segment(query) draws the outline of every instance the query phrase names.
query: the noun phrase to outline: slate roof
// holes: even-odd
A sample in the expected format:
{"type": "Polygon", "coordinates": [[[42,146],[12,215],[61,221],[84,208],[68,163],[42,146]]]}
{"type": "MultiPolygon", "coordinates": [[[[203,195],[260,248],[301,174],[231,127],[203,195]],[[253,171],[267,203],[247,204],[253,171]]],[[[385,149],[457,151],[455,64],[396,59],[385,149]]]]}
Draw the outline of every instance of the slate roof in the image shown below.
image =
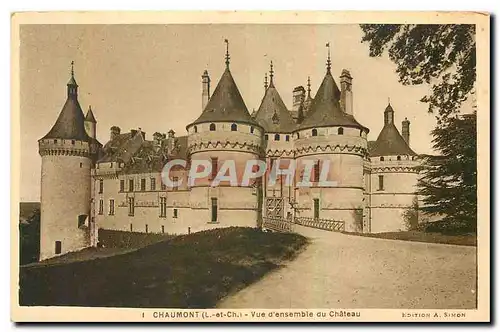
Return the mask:
{"type": "Polygon", "coordinates": [[[260,106],[254,118],[264,129],[266,132],[283,133],[289,133],[296,129],[296,124],[287,108],[286,107],[272,80],[271,81],[269,86],[266,90],[260,106]]]}
{"type": "Polygon", "coordinates": [[[190,124],[191,125],[209,122],[241,122],[254,125],[258,125],[256,121],[251,117],[228,67],[227,66],[219,81],[217,86],[214,91],[200,117],[190,124]]]}
{"type": "Polygon", "coordinates": [[[124,166],[123,171],[127,173],[141,173],[160,172],[163,168],[167,160],[176,159],[187,160],[187,136],[175,137],[174,149],[171,154],[167,154],[167,139],[163,140],[159,146],[154,141],[144,140],[142,133],[138,130],[135,134],[129,133],[131,132],[118,135],[113,139],[106,143],[103,149],[104,156],[97,162],[124,162],[124,166]]]}
{"type": "MultiPolygon", "coordinates": [[[[394,123],[393,119],[393,115],[391,115],[391,120],[385,122],[384,126],[379,135],[376,141],[371,144],[371,148],[369,143],[369,155],[372,156],[403,155],[409,155],[413,156],[417,154],[412,150],[399,132],[394,123]]],[[[384,113],[393,112],[392,106],[388,105],[384,113]]]]}
{"type": "Polygon", "coordinates": [[[74,94],[70,93],[69,87],[78,87],[72,74],[70,81],[68,83],[68,95],[65,103],[55,123],[51,129],[42,139],[73,139],[88,142],[90,139],[86,133],[84,123],[85,119],[80,105],[78,101],[76,93],[74,94]]]}
{"type": "Polygon", "coordinates": [[[89,105],[89,108],[85,117],[85,121],[89,121],[94,123],[98,123],[97,122],[92,111],[91,107],[89,105]]]}
{"type": "Polygon", "coordinates": [[[311,104],[309,112],[307,112],[305,118],[298,128],[300,129],[304,129],[316,127],[335,126],[355,127],[368,131],[368,129],[362,125],[355,119],[353,115],[347,114],[341,110],[340,103],[340,95],[341,93],[329,69],[327,72],[311,104]]]}

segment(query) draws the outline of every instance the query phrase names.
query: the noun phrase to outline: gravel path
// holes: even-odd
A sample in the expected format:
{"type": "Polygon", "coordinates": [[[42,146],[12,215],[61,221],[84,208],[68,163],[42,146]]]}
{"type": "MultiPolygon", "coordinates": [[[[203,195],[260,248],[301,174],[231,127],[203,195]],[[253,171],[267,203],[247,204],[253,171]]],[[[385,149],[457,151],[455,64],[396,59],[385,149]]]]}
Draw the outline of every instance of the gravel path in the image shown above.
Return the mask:
{"type": "Polygon", "coordinates": [[[390,308],[413,309],[443,309],[476,308],[476,248],[472,247],[436,244],[380,239],[325,232],[304,228],[301,233],[311,238],[311,244],[293,261],[286,266],[266,276],[260,281],[221,301],[217,307],[224,308],[390,308]]]}

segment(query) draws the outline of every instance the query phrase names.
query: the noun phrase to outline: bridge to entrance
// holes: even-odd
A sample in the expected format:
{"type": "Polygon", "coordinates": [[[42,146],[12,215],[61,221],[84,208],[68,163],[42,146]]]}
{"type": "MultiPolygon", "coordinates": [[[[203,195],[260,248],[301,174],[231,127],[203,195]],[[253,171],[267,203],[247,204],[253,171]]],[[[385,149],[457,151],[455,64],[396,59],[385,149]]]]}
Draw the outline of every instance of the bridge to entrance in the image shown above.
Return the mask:
{"type": "Polygon", "coordinates": [[[280,232],[293,232],[302,233],[299,231],[304,229],[304,227],[308,228],[312,228],[321,230],[333,232],[343,232],[345,229],[345,222],[336,220],[315,218],[301,217],[297,217],[293,219],[288,219],[280,217],[263,217],[263,230],[270,230],[280,232]]]}

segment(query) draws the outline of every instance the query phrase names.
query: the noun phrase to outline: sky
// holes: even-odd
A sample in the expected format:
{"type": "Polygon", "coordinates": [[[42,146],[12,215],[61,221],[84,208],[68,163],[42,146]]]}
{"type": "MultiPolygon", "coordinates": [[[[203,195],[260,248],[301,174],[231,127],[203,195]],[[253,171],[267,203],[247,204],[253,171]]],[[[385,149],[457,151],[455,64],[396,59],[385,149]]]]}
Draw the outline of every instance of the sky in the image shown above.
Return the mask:
{"type": "Polygon", "coordinates": [[[224,69],[225,39],[229,39],[230,69],[250,113],[258,108],[264,93],[264,75],[269,69],[269,62],[273,60],[275,85],[289,109],[292,105],[292,92],[294,87],[307,84],[307,77],[311,76],[311,88],[314,95],[326,72],[327,41],[331,47],[332,72],[338,84],[342,69],[349,69],[353,78],[354,117],[362,124],[370,129],[368,140],[375,140],[383,126],[383,113],[389,99],[395,111],[395,123],[401,131],[401,121],[407,117],[410,122],[410,146],[418,153],[432,153],[430,132],[435,124],[434,116],[427,113],[427,105],[418,101],[431,90],[428,85],[404,86],[397,81],[396,67],[386,55],[376,58],[369,57],[368,44],[361,42],[362,33],[358,25],[259,25],[255,24],[235,25],[205,25],[185,24],[177,25],[21,25],[20,55],[21,201],[39,201],[41,158],[38,153],[38,140],[50,130],[63,106],[66,98],[66,84],[70,76],[70,62],[74,61],[75,77],[79,86],[79,101],[85,113],[91,104],[97,123],[97,137],[104,145],[109,139],[110,126],[119,126],[123,132],[139,128],[145,131],[149,140],[156,131],[166,133],[172,128],[178,136],[186,134],[185,126],[201,114],[201,74],[207,69],[212,81],[212,93],[224,69]]]}

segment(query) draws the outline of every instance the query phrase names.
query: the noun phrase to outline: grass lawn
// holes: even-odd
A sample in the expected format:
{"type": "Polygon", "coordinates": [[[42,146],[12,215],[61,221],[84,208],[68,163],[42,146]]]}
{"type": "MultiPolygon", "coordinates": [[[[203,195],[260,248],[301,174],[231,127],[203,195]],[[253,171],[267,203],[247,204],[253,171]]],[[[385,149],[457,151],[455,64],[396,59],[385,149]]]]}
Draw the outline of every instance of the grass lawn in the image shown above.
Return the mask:
{"type": "Polygon", "coordinates": [[[281,265],[284,261],[292,259],[307,243],[306,238],[296,234],[266,233],[256,229],[233,227],[207,231],[180,236],[131,252],[116,256],[64,264],[20,267],[20,305],[54,305],[77,306],[128,307],[199,308],[213,308],[221,298],[250,284],[281,265]]]}
{"type": "Polygon", "coordinates": [[[444,235],[440,233],[436,233],[416,231],[401,231],[399,232],[369,233],[355,233],[345,232],[345,234],[369,237],[388,239],[432,243],[449,244],[471,246],[477,246],[477,238],[475,234],[467,235],[444,235]]]}

